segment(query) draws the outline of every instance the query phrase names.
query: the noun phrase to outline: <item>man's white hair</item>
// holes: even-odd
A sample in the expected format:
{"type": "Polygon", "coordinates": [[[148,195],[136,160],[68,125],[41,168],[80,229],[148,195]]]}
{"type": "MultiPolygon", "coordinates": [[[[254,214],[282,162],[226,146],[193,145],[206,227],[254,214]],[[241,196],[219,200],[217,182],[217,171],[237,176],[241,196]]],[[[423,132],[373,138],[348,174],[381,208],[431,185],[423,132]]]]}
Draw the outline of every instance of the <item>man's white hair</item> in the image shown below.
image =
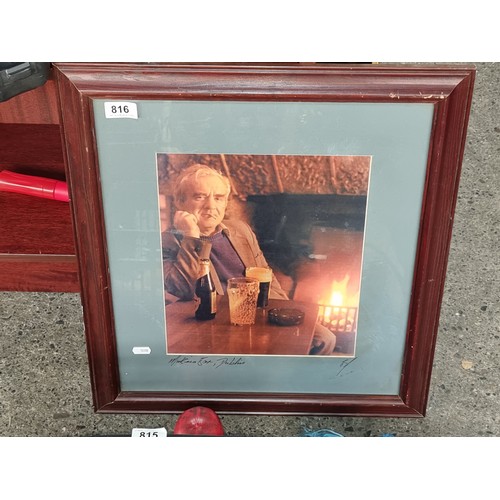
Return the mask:
{"type": "Polygon", "coordinates": [[[185,201],[186,197],[186,189],[187,181],[192,179],[196,181],[201,177],[214,176],[222,180],[227,187],[227,197],[229,196],[231,189],[229,179],[219,171],[206,165],[200,164],[195,164],[190,166],[179,174],[175,182],[173,192],[174,203],[177,206],[185,201]]]}

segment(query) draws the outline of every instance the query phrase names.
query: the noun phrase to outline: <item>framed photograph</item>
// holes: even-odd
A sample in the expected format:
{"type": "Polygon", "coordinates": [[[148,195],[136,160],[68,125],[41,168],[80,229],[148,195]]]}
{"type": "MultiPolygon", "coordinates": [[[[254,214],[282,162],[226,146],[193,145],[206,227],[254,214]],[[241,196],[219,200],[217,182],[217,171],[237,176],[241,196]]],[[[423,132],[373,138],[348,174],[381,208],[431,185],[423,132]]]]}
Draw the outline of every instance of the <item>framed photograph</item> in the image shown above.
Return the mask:
{"type": "Polygon", "coordinates": [[[456,199],[476,69],[460,65],[284,64],[115,64],[63,63],[55,65],[80,275],[83,308],[94,405],[97,412],[180,412],[198,404],[222,413],[304,414],[419,417],[425,414],[456,199]]]}
{"type": "MultiPolygon", "coordinates": [[[[360,291],[362,254],[370,162],[370,156],[333,156],[202,154],[158,153],[157,160],[166,307],[166,353],[189,355],[238,355],[309,356],[315,333],[318,341],[322,328],[335,344],[329,349],[317,349],[317,354],[342,357],[354,357],[360,291]],[[218,286],[216,297],[216,322],[196,321],[192,286],[186,286],[186,271],[179,253],[184,238],[175,221],[178,179],[194,169],[203,181],[204,166],[219,172],[228,180],[230,196],[221,219],[222,231],[215,231],[215,236],[200,236],[201,240],[211,243],[209,257],[215,262],[211,273],[218,286]],[[254,254],[261,252],[266,260],[263,265],[270,270],[267,303],[250,309],[256,314],[250,325],[233,325],[231,321],[231,292],[227,290],[227,278],[220,263],[230,258],[218,256],[219,244],[224,235],[242,261],[241,268],[230,272],[231,276],[245,275],[247,268],[257,269],[254,254]],[[282,325],[272,322],[274,312],[284,308],[305,314],[300,324],[282,325]],[[252,229],[251,240],[247,238],[240,226],[252,229]]],[[[189,283],[195,283],[198,264],[195,260],[189,283]]],[[[206,212],[214,212],[214,207],[207,207],[206,212]]]]}

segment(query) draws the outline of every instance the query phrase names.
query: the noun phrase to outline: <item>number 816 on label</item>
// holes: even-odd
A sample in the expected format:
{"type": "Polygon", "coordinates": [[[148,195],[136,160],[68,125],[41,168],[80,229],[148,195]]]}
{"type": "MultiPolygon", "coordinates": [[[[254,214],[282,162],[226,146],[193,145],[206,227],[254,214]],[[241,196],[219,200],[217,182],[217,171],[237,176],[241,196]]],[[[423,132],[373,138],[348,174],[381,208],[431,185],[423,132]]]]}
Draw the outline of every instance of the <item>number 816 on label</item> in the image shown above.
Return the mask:
{"type": "Polygon", "coordinates": [[[112,102],[104,102],[105,118],[127,118],[138,119],[137,104],[133,102],[119,102],[116,101],[112,102]]]}

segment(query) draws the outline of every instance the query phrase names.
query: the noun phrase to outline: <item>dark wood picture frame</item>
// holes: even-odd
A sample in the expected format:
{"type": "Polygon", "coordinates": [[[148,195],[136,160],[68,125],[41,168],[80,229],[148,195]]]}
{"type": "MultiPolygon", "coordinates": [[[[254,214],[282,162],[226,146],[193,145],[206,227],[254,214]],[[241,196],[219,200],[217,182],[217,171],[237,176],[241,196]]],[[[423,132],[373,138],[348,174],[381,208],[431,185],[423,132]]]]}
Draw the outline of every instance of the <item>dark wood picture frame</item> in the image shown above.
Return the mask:
{"type": "Polygon", "coordinates": [[[282,64],[133,64],[62,63],[54,65],[60,97],[61,118],[65,147],[67,177],[70,189],[91,380],[95,410],[102,413],[159,413],[180,412],[192,406],[203,405],[222,413],[298,414],[419,417],[425,414],[458,187],[475,75],[474,67],[459,65],[282,64]],[[177,392],[129,392],[121,390],[115,332],[95,131],[93,125],[92,99],[151,100],[306,101],[352,103],[432,103],[433,119],[409,311],[399,395],[291,393],[177,392]]]}

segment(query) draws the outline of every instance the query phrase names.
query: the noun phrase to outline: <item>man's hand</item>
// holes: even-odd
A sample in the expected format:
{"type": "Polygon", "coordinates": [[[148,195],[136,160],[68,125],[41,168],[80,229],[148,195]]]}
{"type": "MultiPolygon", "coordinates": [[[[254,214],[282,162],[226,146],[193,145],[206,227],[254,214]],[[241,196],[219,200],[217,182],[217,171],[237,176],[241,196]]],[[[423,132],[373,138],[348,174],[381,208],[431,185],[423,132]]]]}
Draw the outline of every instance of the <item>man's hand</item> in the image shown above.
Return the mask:
{"type": "Polygon", "coordinates": [[[176,211],[174,215],[174,225],[177,230],[181,231],[184,235],[196,238],[200,238],[200,231],[197,219],[194,214],[186,211],[176,211]]]}

